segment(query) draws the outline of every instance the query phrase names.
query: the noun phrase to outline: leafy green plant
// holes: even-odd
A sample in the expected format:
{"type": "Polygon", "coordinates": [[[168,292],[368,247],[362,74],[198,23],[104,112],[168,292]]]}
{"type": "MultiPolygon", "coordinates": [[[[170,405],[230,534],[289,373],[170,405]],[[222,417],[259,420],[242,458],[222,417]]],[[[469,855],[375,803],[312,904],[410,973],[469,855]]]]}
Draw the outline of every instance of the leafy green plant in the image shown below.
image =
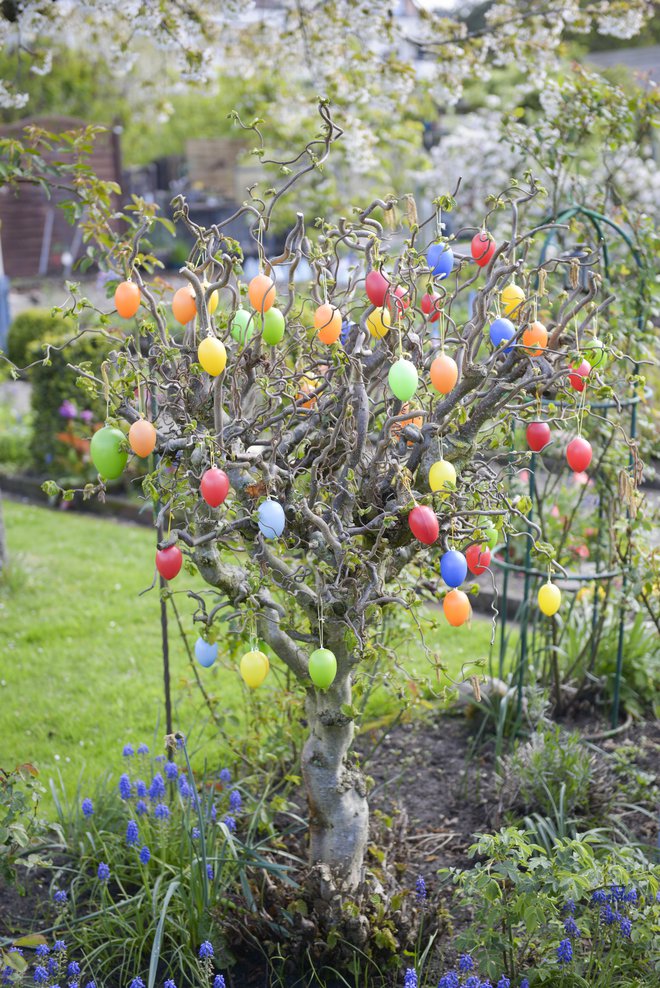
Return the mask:
{"type": "Polygon", "coordinates": [[[31,415],[21,415],[7,402],[0,402],[0,469],[11,471],[24,469],[28,466],[30,457],[29,450],[31,439],[31,415]]]}
{"type": "Polygon", "coordinates": [[[53,314],[47,309],[29,309],[18,314],[11,323],[8,331],[6,352],[9,360],[19,368],[25,367],[30,361],[30,348],[32,343],[44,341],[55,336],[61,336],[66,330],[66,323],[60,314],[53,314]]]}
{"type": "Polygon", "coordinates": [[[57,840],[61,842],[62,834],[57,826],[50,824],[39,816],[39,805],[44,789],[38,779],[38,771],[30,764],[24,764],[9,772],[0,768],[0,875],[7,881],[14,881],[16,877],[16,864],[19,859],[32,857],[32,863],[44,863],[39,854],[57,840]]]}
{"type": "Polygon", "coordinates": [[[630,848],[616,848],[603,855],[594,853],[599,839],[590,833],[559,841],[549,854],[523,831],[508,827],[494,834],[479,835],[469,854],[479,859],[473,869],[451,873],[458,886],[455,906],[469,909],[474,923],[455,940],[458,953],[468,955],[489,977],[528,978],[531,985],[558,985],[608,988],[612,985],[657,985],[660,958],[657,935],[660,912],[658,894],[660,871],[630,848]]]}

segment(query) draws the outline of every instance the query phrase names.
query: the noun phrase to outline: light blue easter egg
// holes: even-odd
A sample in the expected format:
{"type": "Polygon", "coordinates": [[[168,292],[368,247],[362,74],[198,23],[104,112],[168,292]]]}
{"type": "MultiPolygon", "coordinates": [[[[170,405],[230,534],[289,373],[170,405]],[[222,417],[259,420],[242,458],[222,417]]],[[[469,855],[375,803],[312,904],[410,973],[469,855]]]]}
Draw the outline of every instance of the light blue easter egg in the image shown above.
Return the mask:
{"type": "Polygon", "coordinates": [[[433,276],[439,279],[443,279],[447,277],[453,269],[454,263],[454,257],[452,249],[444,243],[437,243],[430,246],[427,253],[427,262],[433,276]]]}
{"type": "Polygon", "coordinates": [[[199,637],[195,643],[194,650],[196,659],[200,665],[206,668],[211,667],[216,660],[218,652],[218,648],[217,643],[210,643],[199,637]]]}
{"type": "Polygon", "coordinates": [[[281,535],[285,526],[285,515],[284,510],[278,501],[269,499],[261,503],[258,509],[258,525],[261,532],[266,539],[275,539],[281,535]]]}

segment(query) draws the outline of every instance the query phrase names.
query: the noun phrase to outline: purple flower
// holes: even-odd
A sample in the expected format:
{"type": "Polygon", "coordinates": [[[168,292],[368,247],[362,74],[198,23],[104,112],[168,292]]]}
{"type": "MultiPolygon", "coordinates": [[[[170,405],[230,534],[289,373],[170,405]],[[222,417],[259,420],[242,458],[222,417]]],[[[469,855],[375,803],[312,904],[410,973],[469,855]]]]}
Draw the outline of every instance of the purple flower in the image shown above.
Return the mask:
{"type": "Polygon", "coordinates": [[[236,831],[236,822],[234,818],[230,815],[226,815],[224,819],[224,824],[227,828],[232,833],[236,831]]]}
{"type": "Polygon", "coordinates": [[[520,988],[529,988],[529,980],[525,977],[520,983],[520,988]]]}
{"type": "Polygon", "coordinates": [[[79,963],[76,961],[70,961],[67,967],[67,976],[70,978],[75,978],[79,976],[81,969],[79,963]]]}
{"type": "Polygon", "coordinates": [[[576,907],[574,899],[568,898],[565,903],[563,909],[564,912],[570,914],[574,914],[576,907]]]}
{"type": "Polygon", "coordinates": [[[96,985],[94,981],[91,981],[86,984],[85,988],[96,988],[96,985]]]}
{"type": "Polygon", "coordinates": [[[53,945],[53,952],[62,954],[66,953],[67,948],[65,942],[62,940],[56,940],[53,945]]]}
{"type": "Polygon", "coordinates": [[[480,979],[477,975],[473,975],[468,977],[464,983],[464,988],[480,988],[480,979]]]}
{"type": "Polygon", "coordinates": [[[170,813],[169,807],[164,803],[160,803],[155,806],[154,812],[154,817],[158,819],[165,820],[169,819],[170,813]]]}
{"type": "Polygon", "coordinates": [[[191,835],[193,840],[199,839],[201,834],[199,828],[195,827],[192,828],[192,833],[191,835]]]}
{"type": "Polygon", "coordinates": [[[35,950],[36,957],[45,957],[50,953],[50,949],[47,944],[38,944],[35,950]]]}
{"type": "Polygon", "coordinates": [[[37,965],[34,970],[33,979],[37,984],[42,984],[48,981],[49,975],[47,968],[41,965],[37,965]]]}
{"type": "Polygon", "coordinates": [[[118,787],[120,796],[122,800],[127,800],[131,798],[132,792],[132,788],[129,776],[124,772],[120,777],[118,787]]]}
{"type": "Polygon", "coordinates": [[[143,799],[139,799],[136,803],[135,811],[137,815],[143,815],[148,814],[148,808],[146,803],[143,799]]]}
{"type": "Polygon", "coordinates": [[[210,959],[214,957],[214,950],[212,945],[209,941],[205,941],[200,945],[199,952],[199,958],[203,960],[204,959],[210,959]]]}
{"type": "Polygon", "coordinates": [[[124,745],[122,753],[123,757],[130,757],[134,756],[135,752],[133,746],[129,743],[124,745]]]}
{"type": "Polygon", "coordinates": [[[137,751],[138,755],[145,755],[149,753],[149,748],[146,744],[142,743],[141,742],[138,746],[137,751]]]}
{"type": "Polygon", "coordinates": [[[234,789],[230,792],[229,799],[229,809],[231,813],[237,813],[241,810],[242,804],[242,800],[241,795],[239,791],[234,789]]]}
{"type": "Polygon", "coordinates": [[[94,413],[89,409],[85,409],[80,412],[80,417],[83,422],[87,425],[91,424],[94,419],[94,413]]]}
{"type": "Polygon", "coordinates": [[[88,818],[94,813],[93,804],[91,799],[87,797],[82,800],[81,808],[84,816],[88,818]]]}
{"type": "Polygon", "coordinates": [[[226,785],[231,784],[231,773],[229,769],[223,768],[219,774],[219,778],[222,783],[226,785]]]}
{"type": "Polygon", "coordinates": [[[599,904],[603,904],[608,902],[609,898],[608,894],[604,890],[600,889],[593,892],[591,899],[592,904],[596,905],[599,904]]]}
{"type": "Polygon", "coordinates": [[[57,974],[59,969],[58,961],[53,957],[49,957],[47,964],[47,968],[49,975],[53,976],[57,974]]]}
{"type": "Polygon", "coordinates": [[[136,795],[141,798],[147,798],[147,788],[146,784],[143,780],[137,779],[135,785],[136,791],[136,795]]]}
{"type": "Polygon", "coordinates": [[[70,420],[76,418],[77,414],[78,414],[76,406],[72,401],[65,399],[60,406],[58,410],[60,416],[65,419],[70,420]]]}
{"type": "Polygon", "coordinates": [[[102,882],[107,882],[110,876],[110,870],[109,866],[105,863],[100,863],[98,866],[97,873],[98,879],[102,882]]]}
{"type": "Polygon", "coordinates": [[[497,984],[497,988],[511,988],[511,982],[509,978],[504,975],[503,974],[497,984]]]}
{"type": "Polygon", "coordinates": [[[142,864],[145,865],[149,863],[151,855],[150,850],[146,845],[141,848],[139,855],[139,859],[142,864]]]}
{"type": "MultiPolygon", "coordinates": [[[[426,900],[427,896],[427,890],[425,881],[422,875],[419,875],[416,880],[416,898],[418,902],[422,902],[426,900]]],[[[230,798],[230,809],[231,807],[231,796],[230,798]]]]}
{"type": "Polygon", "coordinates": [[[567,964],[572,960],[573,954],[573,948],[570,939],[567,938],[562,940],[557,948],[557,961],[561,964],[567,964]]]}
{"type": "Polygon", "coordinates": [[[566,933],[570,936],[576,937],[580,937],[581,935],[580,931],[573,917],[574,916],[569,916],[564,922],[564,928],[566,933]]]}
{"type": "Polygon", "coordinates": [[[465,973],[472,971],[474,967],[474,962],[469,954],[461,954],[459,958],[458,966],[460,972],[465,973]]]}
{"type": "Polygon", "coordinates": [[[631,920],[626,917],[621,917],[619,922],[621,934],[626,938],[630,938],[632,930],[632,924],[631,920]]]}
{"type": "Polygon", "coordinates": [[[207,875],[208,879],[212,881],[214,877],[214,874],[212,866],[208,863],[206,867],[207,875]]]}
{"type": "Polygon", "coordinates": [[[178,778],[179,772],[177,765],[171,761],[167,761],[164,768],[166,778],[170,781],[174,781],[178,778]]]}
{"type": "Polygon", "coordinates": [[[226,988],[224,976],[220,975],[216,975],[213,981],[213,988],[226,988]]]}
{"type": "Polygon", "coordinates": [[[188,781],[185,775],[180,775],[178,781],[178,786],[181,797],[185,799],[192,797],[192,791],[188,783],[188,781]]]}
{"type": "Polygon", "coordinates": [[[215,822],[217,818],[217,808],[215,804],[212,804],[210,808],[209,815],[212,822],[215,822]]]}
{"type": "Polygon", "coordinates": [[[416,972],[414,968],[407,968],[404,977],[404,988],[418,988],[418,981],[416,972]]]}
{"type": "Polygon", "coordinates": [[[149,790],[149,798],[155,801],[165,796],[165,784],[161,773],[156,773],[153,778],[149,790]]]}
{"type": "Polygon", "coordinates": [[[438,984],[438,988],[459,988],[460,980],[459,982],[459,977],[456,971],[449,971],[440,980],[438,984]]]}
{"type": "Polygon", "coordinates": [[[633,886],[625,897],[625,901],[632,904],[636,904],[638,900],[638,895],[637,891],[633,886]]]}
{"type": "Polygon", "coordinates": [[[62,906],[66,904],[67,900],[67,894],[65,890],[55,890],[53,897],[54,901],[57,905],[62,906]]]}
{"type": "Polygon", "coordinates": [[[137,823],[133,820],[129,820],[126,829],[126,842],[128,846],[139,843],[139,829],[137,823]]]}
{"type": "Polygon", "coordinates": [[[144,981],[139,977],[137,977],[132,980],[130,984],[130,988],[145,988],[144,981]]]}
{"type": "Polygon", "coordinates": [[[176,988],[176,985],[173,979],[167,979],[164,983],[163,988],[176,988]]]}

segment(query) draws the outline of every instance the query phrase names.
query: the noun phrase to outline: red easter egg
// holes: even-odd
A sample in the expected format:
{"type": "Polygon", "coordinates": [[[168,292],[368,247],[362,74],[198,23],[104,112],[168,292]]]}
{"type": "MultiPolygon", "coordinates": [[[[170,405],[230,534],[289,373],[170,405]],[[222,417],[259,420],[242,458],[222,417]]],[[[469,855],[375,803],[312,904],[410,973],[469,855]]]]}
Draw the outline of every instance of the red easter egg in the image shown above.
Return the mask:
{"type": "Polygon", "coordinates": [[[366,275],[365,286],[366,294],[373,305],[380,308],[384,305],[386,295],[390,286],[387,280],[380,271],[372,270],[366,275]]]}
{"type": "Polygon", "coordinates": [[[574,472],[580,473],[586,470],[591,462],[593,453],[591,445],[587,440],[579,436],[573,439],[568,445],[566,451],[566,457],[569,465],[574,472]]]}
{"type": "Polygon", "coordinates": [[[422,505],[418,505],[413,508],[408,517],[409,525],[413,534],[418,540],[427,545],[431,545],[437,540],[439,533],[439,522],[434,512],[430,507],[422,505]]]}
{"type": "Polygon", "coordinates": [[[489,547],[484,543],[471,545],[465,552],[465,556],[469,571],[475,575],[480,575],[486,571],[490,564],[491,558],[491,552],[489,547]]]}
{"type": "Polygon", "coordinates": [[[437,293],[427,293],[422,296],[420,306],[423,313],[428,316],[430,322],[436,322],[439,318],[441,309],[440,306],[441,296],[437,293]]]}
{"type": "Polygon", "coordinates": [[[202,475],[200,485],[200,492],[203,498],[210,507],[217,507],[223,503],[227,496],[230,486],[230,482],[226,473],[217,467],[211,467],[202,475]]]}
{"type": "Polygon", "coordinates": [[[591,370],[591,364],[584,358],[579,365],[574,365],[569,375],[569,381],[574,390],[580,392],[584,391],[586,384],[586,379],[589,375],[591,370]]]}
{"type": "Polygon", "coordinates": [[[483,231],[475,235],[471,242],[471,254],[478,266],[483,267],[489,263],[496,249],[496,243],[490,234],[483,231]]]}
{"type": "Polygon", "coordinates": [[[182,553],[175,544],[164,549],[158,550],[156,554],[156,567],[161,576],[167,580],[171,580],[175,578],[181,570],[183,559],[182,553]]]}
{"type": "Polygon", "coordinates": [[[410,293],[408,289],[399,284],[394,290],[389,292],[388,297],[388,306],[393,315],[399,316],[410,304],[410,293]]]}
{"type": "Polygon", "coordinates": [[[526,433],[527,444],[530,449],[535,452],[539,452],[546,447],[551,440],[551,431],[549,425],[543,422],[532,422],[527,426],[526,433]]]}

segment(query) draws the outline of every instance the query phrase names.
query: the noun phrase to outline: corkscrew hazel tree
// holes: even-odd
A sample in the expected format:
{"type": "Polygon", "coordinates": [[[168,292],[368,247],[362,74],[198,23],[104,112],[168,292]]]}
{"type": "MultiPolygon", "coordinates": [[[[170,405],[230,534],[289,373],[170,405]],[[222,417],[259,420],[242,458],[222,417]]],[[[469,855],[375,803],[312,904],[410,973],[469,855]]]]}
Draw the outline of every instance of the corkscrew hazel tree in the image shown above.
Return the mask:
{"type": "MultiPolygon", "coordinates": [[[[499,461],[492,453],[515,416],[533,418],[540,395],[563,387],[576,340],[611,299],[599,298],[599,277],[589,269],[588,286],[563,287],[567,267],[574,275],[575,259],[561,255],[534,266],[534,239],[544,228],[523,229],[526,206],[543,193],[531,177],[490,198],[484,229],[493,210],[508,210],[511,234],[482,269],[460,250],[462,231],[456,234],[454,267],[445,278],[433,279],[426,258],[428,244],[443,240],[441,213],[455,205],[450,194],[436,200],[437,213],[421,223],[408,199],[408,228],[386,238],[380,219],[395,207],[395,199],[375,200],[352,216],[306,224],[300,213],[279,257],[265,257],[262,242],[280,200],[294,196],[297,183],[323,166],[340,134],[324,101],[320,104],[322,134],[281,166],[285,182],[261,195],[253,188],[236,215],[248,215],[262,271],[273,278],[286,327],[282,342],[269,346],[261,332],[266,315],[249,307],[241,274],[242,251],[220,224],[204,227],[192,222],[184,197],[173,200],[174,219],[195,238],[189,261],[181,271],[194,293],[196,312],[179,339],[171,334],[157,282],[148,278],[154,263],[146,237],[155,217],[137,200],[125,215],[130,234],[117,236],[102,224],[102,254],[115,271],[138,284],[144,310],[100,378],[81,367],[85,385],[105,389],[111,424],[132,423],[145,415],[156,424],[158,465],[144,480],[144,492],[159,504],[158,525],[168,533],[160,548],[178,544],[209,586],[210,593],[196,595],[202,633],[222,640],[231,616],[247,638],[256,634],[305,686],[309,731],[302,755],[302,773],[309,807],[310,857],[349,889],[360,884],[370,822],[364,777],[350,755],[355,727],[350,691],[361,662],[371,655],[379,611],[393,607],[409,609],[440,594],[439,557],[446,550],[481,542],[492,525],[504,531],[526,508],[507,493],[506,474],[527,452],[499,461]],[[515,337],[507,347],[490,345],[488,327],[501,310],[501,292],[515,281],[525,299],[514,314],[515,337]],[[199,495],[200,477],[214,463],[228,474],[232,488],[222,507],[211,509],[199,495]],[[329,689],[316,689],[308,676],[309,654],[322,645],[336,654],[337,674],[329,689]],[[402,357],[414,364],[420,383],[406,404],[394,396],[387,380],[392,364],[402,357]],[[343,341],[324,345],[313,327],[313,310],[327,302],[344,318],[343,341]],[[439,521],[439,538],[429,548],[413,536],[407,518],[414,505],[430,506],[439,521]],[[209,335],[223,340],[227,354],[226,370],[212,378],[198,364],[198,344],[209,335]],[[459,380],[447,395],[439,394],[430,383],[429,365],[442,351],[456,359],[459,380]],[[266,499],[277,500],[284,510],[285,527],[280,539],[265,538],[257,524],[257,508],[266,499]],[[548,312],[548,345],[538,354],[518,341],[541,309],[548,312]],[[368,327],[376,309],[365,297],[365,276],[380,271],[386,280],[377,336],[368,327]],[[455,490],[429,491],[429,467],[443,456],[459,474],[455,490]],[[423,315],[419,303],[424,293],[438,294],[441,311],[423,315]],[[311,266],[311,283],[300,287],[294,277],[303,259],[311,266]],[[249,313],[234,336],[230,328],[239,307],[249,313]]],[[[550,560],[552,549],[536,539],[536,552],[550,560]]],[[[577,431],[570,408],[564,414],[572,436],[577,431]]]]}

